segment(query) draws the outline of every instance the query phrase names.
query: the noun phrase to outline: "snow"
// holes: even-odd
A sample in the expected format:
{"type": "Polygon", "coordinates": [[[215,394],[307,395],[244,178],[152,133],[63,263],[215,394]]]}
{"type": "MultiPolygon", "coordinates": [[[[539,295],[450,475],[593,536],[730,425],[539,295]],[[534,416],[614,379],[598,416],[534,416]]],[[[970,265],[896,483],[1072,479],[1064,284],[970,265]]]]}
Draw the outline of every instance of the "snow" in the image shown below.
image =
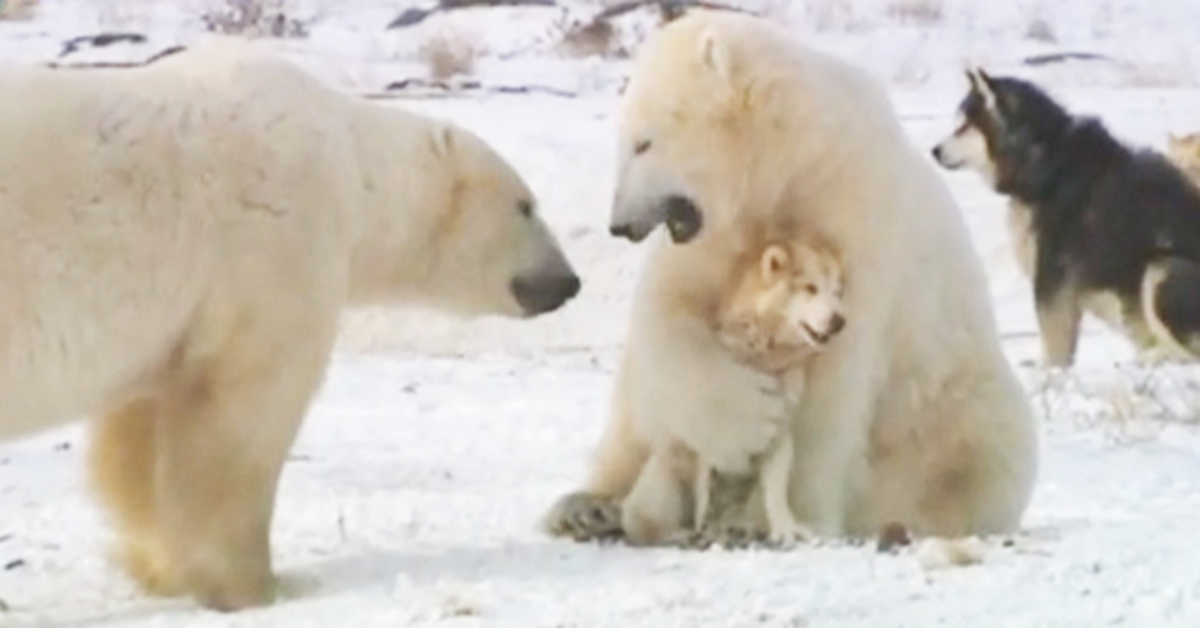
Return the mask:
{"type": "MultiPolygon", "coordinates": [[[[426,73],[416,54],[426,39],[448,33],[470,38],[484,50],[473,76],[488,86],[533,84],[577,93],[574,99],[545,94],[395,100],[395,104],[464,123],[488,139],[527,176],[585,283],[582,295],[558,313],[533,321],[456,321],[424,312],[368,311],[347,315],[337,357],[283,476],[273,543],[285,593],[278,605],[229,616],[202,611],[189,601],[147,599],[104,560],[108,535],[83,479],[84,430],[80,424],[0,447],[0,627],[398,626],[423,625],[520,627],[969,626],[1014,628],[1119,625],[1167,627],[1200,625],[1200,563],[1193,558],[1200,521],[1200,384],[1191,365],[1140,366],[1123,340],[1089,320],[1078,366],[1066,374],[1032,367],[1038,349],[1028,282],[1016,270],[1004,228],[1003,203],[972,174],[946,174],[989,271],[989,285],[1009,353],[1043,422],[1042,472],[1024,528],[1011,538],[985,539],[982,563],[964,568],[926,571],[914,550],[882,555],[870,546],[824,545],[787,552],[651,550],[576,544],[545,537],[537,522],[555,497],[577,486],[602,425],[643,248],[606,236],[612,186],[613,112],[626,61],[558,55],[554,43],[564,24],[595,12],[597,4],[578,0],[568,8],[475,9],[437,15],[415,28],[389,31],[383,27],[411,3],[314,0],[288,3],[294,16],[313,19],[310,37],[275,42],[312,70],[345,89],[377,94],[390,82],[426,73]]],[[[795,25],[798,35],[865,65],[891,85],[894,101],[915,143],[927,147],[948,130],[968,61],[1037,78],[1078,111],[1099,114],[1124,139],[1162,148],[1168,132],[1200,129],[1200,50],[1192,44],[1200,6],[1192,0],[1005,3],[919,0],[943,8],[935,24],[901,23],[887,8],[915,0],[764,0],[749,3],[795,25]],[[1104,53],[1114,62],[1072,62],[1035,69],[1019,64],[1025,56],[1061,49],[1104,53]],[[1042,43],[1023,37],[1035,17],[1049,23],[1058,43],[1042,43]]],[[[0,60],[51,61],[67,38],[107,30],[142,32],[149,42],[85,51],[60,61],[71,63],[138,59],[203,36],[198,17],[213,1],[45,0],[38,20],[0,23],[0,60]]],[[[645,15],[620,20],[629,42],[651,26],[645,15]]]]}

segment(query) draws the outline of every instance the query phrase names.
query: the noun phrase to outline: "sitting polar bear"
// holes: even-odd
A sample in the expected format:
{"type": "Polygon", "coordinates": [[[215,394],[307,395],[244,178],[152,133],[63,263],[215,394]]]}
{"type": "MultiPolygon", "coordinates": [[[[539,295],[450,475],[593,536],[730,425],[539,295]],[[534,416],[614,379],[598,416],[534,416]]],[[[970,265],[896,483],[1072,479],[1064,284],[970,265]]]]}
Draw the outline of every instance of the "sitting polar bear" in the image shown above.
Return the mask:
{"type": "Polygon", "coordinates": [[[205,606],[228,611],[269,602],[273,593],[269,532],[280,469],[329,361],[341,309],[356,304],[423,304],[465,316],[492,314],[523,318],[554,310],[578,292],[580,281],[536,210],[535,198],[521,177],[489,146],[466,130],[328,89],[294,67],[245,45],[218,43],[183,52],[138,69],[82,71],[10,68],[0,71],[0,311],[0,438],[13,438],[99,413],[90,461],[93,481],[120,533],[124,566],[151,593],[195,595],[205,606]]]}
{"type": "MultiPolygon", "coordinates": [[[[665,222],[672,239],[654,241],[637,291],[629,334],[612,399],[611,415],[585,485],[557,501],[544,522],[550,533],[582,539],[621,533],[621,501],[636,491],[656,430],[668,430],[723,474],[747,474],[752,457],[765,450],[778,429],[789,429],[795,445],[789,497],[796,516],[821,536],[867,536],[894,522],[920,534],[954,536],[1012,531],[1023,518],[1037,470],[1037,436],[1030,405],[1001,350],[984,271],[953,198],[923,153],[909,142],[881,86],[850,64],[797,44],[783,30],[757,18],[725,12],[696,10],[656,32],[638,53],[626,92],[620,131],[620,168],[610,231],[637,243],[665,222]],[[812,360],[803,396],[790,408],[776,380],[736,361],[719,343],[711,324],[737,256],[765,241],[795,236],[796,225],[810,225],[838,245],[845,259],[846,310],[854,313],[854,329],[812,360]]],[[[760,489],[746,511],[761,530],[764,524],[760,489]]]]}

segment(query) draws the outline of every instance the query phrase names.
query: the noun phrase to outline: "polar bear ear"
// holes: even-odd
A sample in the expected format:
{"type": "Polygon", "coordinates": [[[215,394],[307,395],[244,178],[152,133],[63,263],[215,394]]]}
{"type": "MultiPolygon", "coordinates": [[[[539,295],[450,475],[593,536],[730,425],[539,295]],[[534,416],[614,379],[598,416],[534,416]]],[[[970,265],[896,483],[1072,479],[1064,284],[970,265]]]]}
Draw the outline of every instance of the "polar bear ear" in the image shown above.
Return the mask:
{"type": "Polygon", "coordinates": [[[445,124],[440,124],[433,131],[431,139],[432,147],[435,155],[440,158],[444,158],[448,157],[453,149],[453,128],[445,124]]]}
{"type": "Polygon", "coordinates": [[[728,79],[731,73],[732,59],[729,49],[716,33],[711,29],[701,33],[698,51],[700,60],[703,66],[722,78],[728,79]]]}
{"type": "Polygon", "coordinates": [[[763,252],[760,263],[760,268],[763,280],[769,283],[773,283],[779,280],[781,276],[787,272],[791,265],[791,257],[787,249],[779,245],[771,245],[763,252]]]}

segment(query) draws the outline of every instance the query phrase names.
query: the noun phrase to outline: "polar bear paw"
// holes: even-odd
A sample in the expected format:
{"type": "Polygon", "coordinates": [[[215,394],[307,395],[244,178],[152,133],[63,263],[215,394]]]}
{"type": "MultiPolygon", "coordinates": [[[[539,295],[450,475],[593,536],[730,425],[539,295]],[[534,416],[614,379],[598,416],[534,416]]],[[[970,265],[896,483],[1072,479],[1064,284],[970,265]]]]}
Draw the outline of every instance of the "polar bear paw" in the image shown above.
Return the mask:
{"type": "Polygon", "coordinates": [[[800,545],[812,543],[816,541],[818,537],[814,531],[806,525],[798,522],[792,522],[778,528],[772,527],[768,535],[767,542],[768,546],[775,549],[791,549],[800,545]]]}
{"type": "Polygon", "coordinates": [[[568,494],[559,499],[550,510],[543,523],[544,530],[553,536],[568,537],[576,541],[581,542],[597,539],[612,539],[620,536],[622,532],[622,514],[620,504],[610,497],[582,492],[568,494]]]}

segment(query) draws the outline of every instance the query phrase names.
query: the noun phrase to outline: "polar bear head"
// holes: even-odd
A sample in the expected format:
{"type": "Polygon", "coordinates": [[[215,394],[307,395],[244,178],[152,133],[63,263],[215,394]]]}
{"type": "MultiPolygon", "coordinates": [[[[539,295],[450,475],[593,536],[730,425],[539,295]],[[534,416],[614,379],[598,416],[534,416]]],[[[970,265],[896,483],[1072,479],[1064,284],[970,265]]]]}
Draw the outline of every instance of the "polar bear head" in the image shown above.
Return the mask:
{"type": "Polygon", "coordinates": [[[516,170],[481,138],[459,127],[444,126],[435,131],[435,151],[453,172],[450,193],[452,205],[437,229],[438,252],[433,270],[434,274],[446,278],[439,290],[452,308],[469,313],[487,312],[530,317],[556,310],[580,291],[581,282],[540,213],[536,197],[516,170]]]}
{"type": "Polygon", "coordinates": [[[397,111],[373,110],[385,123],[368,128],[363,141],[377,145],[379,158],[370,164],[369,188],[375,196],[371,221],[362,226],[355,267],[357,301],[415,303],[460,316],[493,314],[511,317],[531,317],[556,310],[578,293],[582,283],[540,214],[535,195],[513,166],[480,137],[454,124],[397,111]],[[401,148],[386,141],[388,137],[415,140],[401,148]]]}
{"type": "Polygon", "coordinates": [[[771,212],[794,176],[822,154],[817,144],[833,143],[843,122],[824,129],[828,100],[823,89],[814,90],[823,68],[808,68],[791,45],[783,46],[772,40],[789,37],[783,31],[754,18],[725,11],[695,10],[655,32],[638,52],[625,92],[619,127],[617,187],[610,222],[610,234],[639,242],[659,225],[665,223],[674,242],[683,243],[742,221],[744,211],[771,212]]]}

